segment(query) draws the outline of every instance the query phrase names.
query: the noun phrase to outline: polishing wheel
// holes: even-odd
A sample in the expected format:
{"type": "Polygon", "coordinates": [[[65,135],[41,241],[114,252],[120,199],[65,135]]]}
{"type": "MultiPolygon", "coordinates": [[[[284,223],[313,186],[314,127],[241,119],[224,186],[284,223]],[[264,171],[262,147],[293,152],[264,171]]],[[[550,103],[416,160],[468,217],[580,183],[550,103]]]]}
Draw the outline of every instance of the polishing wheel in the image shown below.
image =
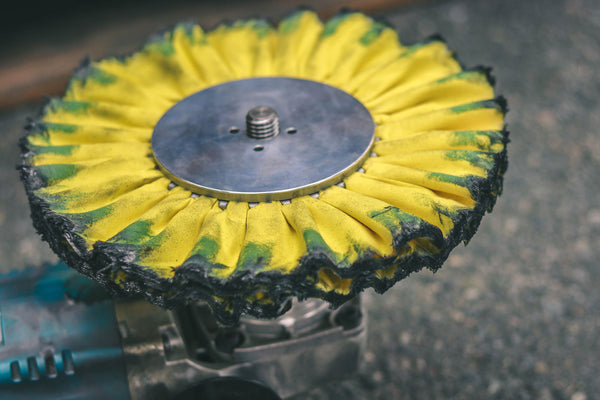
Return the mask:
{"type": "Polygon", "coordinates": [[[358,12],[343,12],[324,23],[312,11],[300,10],[287,15],[276,27],[261,18],[221,25],[206,33],[199,25],[182,24],[156,37],[132,56],[85,62],[74,74],[62,99],[51,99],[22,140],[21,172],[30,203],[34,225],[53,249],[68,265],[97,281],[116,294],[139,294],[161,307],[180,306],[202,300],[208,303],[219,322],[233,324],[245,313],[258,318],[276,318],[289,309],[292,299],[319,298],[339,307],[369,286],[382,293],[396,282],[425,267],[437,271],[455,246],[472,238],[484,213],[491,210],[502,188],[503,175],[507,166],[504,98],[495,95],[489,67],[463,68],[438,36],[410,47],[400,43],[395,30],[358,12]]]}

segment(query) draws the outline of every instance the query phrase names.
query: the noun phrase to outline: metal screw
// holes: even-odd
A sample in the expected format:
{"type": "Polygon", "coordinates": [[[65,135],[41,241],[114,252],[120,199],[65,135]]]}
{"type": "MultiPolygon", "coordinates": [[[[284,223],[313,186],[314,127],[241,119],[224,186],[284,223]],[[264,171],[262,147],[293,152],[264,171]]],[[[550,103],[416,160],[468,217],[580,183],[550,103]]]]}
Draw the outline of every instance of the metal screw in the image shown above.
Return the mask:
{"type": "Polygon", "coordinates": [[[258,106],[253,108],[248,112],[246,117],[247,135],[253,138],[262,139],[274,136],[279,133],[279,121],[277,113],[273,108],[266,106],[258,106]]]}

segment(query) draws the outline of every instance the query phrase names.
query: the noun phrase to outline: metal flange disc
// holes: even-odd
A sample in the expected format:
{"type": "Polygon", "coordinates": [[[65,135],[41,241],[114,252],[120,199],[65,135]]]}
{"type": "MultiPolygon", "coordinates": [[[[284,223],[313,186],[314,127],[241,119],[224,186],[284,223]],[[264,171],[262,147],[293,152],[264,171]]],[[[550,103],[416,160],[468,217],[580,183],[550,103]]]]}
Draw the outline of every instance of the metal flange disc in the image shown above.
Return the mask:
{"type": "Polygon", "coordinates": [[[338,182],[357,169],[369,155],[374,137],[374,122],[368,110],[350,94],[328,85],[308,80],[278,77],[266,77],[233,81],[208,88],[183,99],[166,112],[156,125],[152,137],[152,149],[157,163],[172,181],[194,192],[224,200],[247,201],[261,201],[282,200],[313,193],[338,182]]]}

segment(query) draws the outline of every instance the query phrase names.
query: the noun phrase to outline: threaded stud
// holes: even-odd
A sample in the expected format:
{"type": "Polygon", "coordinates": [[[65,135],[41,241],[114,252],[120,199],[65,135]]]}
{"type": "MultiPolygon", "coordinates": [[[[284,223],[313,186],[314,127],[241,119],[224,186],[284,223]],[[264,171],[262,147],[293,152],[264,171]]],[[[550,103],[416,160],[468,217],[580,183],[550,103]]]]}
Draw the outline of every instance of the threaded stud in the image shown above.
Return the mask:
{"type": "Polygon", "coordinates": [[[258,139],[265,139],[277,135],[279,132],[279,119],[276,112],[273,108],[266,106],[258,106],[251,109],[247,114],[246,118],[247,136],[258,139]]]}

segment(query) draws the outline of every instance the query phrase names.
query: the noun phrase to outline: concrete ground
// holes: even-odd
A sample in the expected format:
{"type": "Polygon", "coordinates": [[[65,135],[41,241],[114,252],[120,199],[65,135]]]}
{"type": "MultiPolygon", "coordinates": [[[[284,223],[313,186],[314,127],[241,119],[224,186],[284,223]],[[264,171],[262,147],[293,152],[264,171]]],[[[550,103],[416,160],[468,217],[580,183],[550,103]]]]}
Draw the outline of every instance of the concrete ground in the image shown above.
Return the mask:
{"type": "MultiPolygon", "coordinates": [[[[384,16],[397,28],[404,43],[414,43],[434,33],[441,33],[467,67],[479,64],[494,66],[498,92],[509,100],[508,129],[512,132],[505,189],[492,214],[487,216],[470,244],[456,249],[439,273],[424,271],[401,282],[382,296],[370,292],[364,297],[369,314],[369,342],[364,373],[355,378],[316,389],[298,399],[558,399],[585,400],[600,399],[600,134],[600,2],[593,0],[490,0],[432,2],[388,13],[384,16]]],[[[26,198],[14,167],[18,151],[16,145],[27,115],[36,115],[39,103],[0,112],[0,272],[57,260],[31,227],[26,198]]]]}

